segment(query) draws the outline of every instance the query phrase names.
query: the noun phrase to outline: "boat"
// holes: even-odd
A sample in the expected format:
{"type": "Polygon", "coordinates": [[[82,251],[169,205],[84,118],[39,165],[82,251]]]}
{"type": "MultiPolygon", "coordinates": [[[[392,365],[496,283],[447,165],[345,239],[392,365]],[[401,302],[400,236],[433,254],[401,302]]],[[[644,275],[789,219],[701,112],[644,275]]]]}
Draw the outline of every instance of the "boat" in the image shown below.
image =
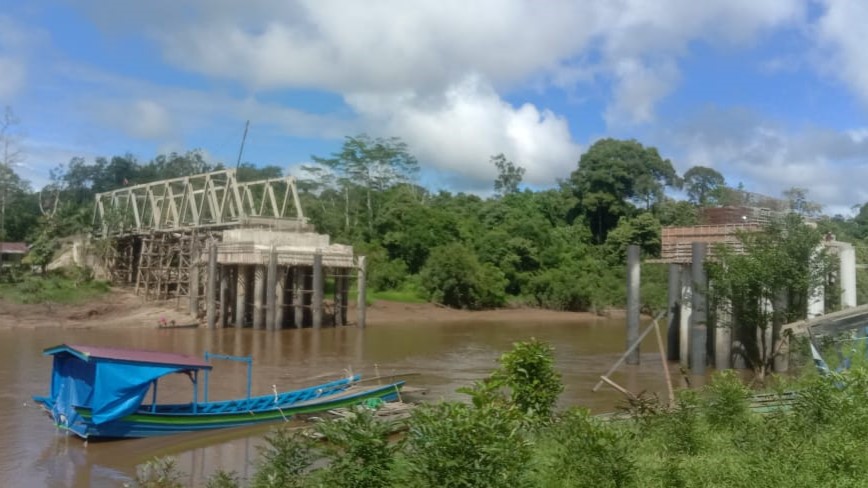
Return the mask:
{"type": "Polygon", "coordinates": [[[256,396],[250,396],[252,358],[205,353],[205,360],[188,355],[133,349],[61,344],[44,350],[44,355],[53,357],[53,369],[49,396],[33,396],[34,401],[42,406],[57,427],[85,439],[137,438],[251,425],[286,420],[295,415],[322,412],[337,408],[349,407],[373,400],[393,401],[399,398],[404,381],[363,387],[359,374],[296,390],[256,396]],[[212,365],[207,361],[214,358],[248,362],[247,396],[239,399],[208,401],[208,380],[212,365]],[[157,401],[159,379],[172,374],[184,374],[190,378],[193,388],[191,403],[165,404],[157,401]],[[204,377],[204,401],[199,401],[200,372],[204,377]],[[150,403],[144,402],[150,391],[150,403]]]}

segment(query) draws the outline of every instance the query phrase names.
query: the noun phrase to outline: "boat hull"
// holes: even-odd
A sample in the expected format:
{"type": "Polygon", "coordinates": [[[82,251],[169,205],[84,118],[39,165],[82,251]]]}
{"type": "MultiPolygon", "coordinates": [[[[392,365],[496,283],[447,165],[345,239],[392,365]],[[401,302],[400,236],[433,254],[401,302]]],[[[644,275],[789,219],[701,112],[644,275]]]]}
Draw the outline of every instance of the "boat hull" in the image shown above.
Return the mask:
{"type": "MultiPolygon", "coordinates": [[[[139,438],[255,425],[271,422],[284,421],[295,415],[316,413],[338,408],[354,406],[372,400],[392,401],[397,399],[403,382],[367,388],[351,387],[339,393],[290,405],[258,410],[241,410],[233,412],[211,413],[155,413],[141,410],[133,414],[101,424],[93,424],[90,409],[84,408],[76,408],[80,418],[74,425],[68,425],[55,421],[56,425],[85,439],[106,438],[139,438]]],[[[35,398],[50,412],[52,407],[50,399],[44,398],[35,398]]]]}

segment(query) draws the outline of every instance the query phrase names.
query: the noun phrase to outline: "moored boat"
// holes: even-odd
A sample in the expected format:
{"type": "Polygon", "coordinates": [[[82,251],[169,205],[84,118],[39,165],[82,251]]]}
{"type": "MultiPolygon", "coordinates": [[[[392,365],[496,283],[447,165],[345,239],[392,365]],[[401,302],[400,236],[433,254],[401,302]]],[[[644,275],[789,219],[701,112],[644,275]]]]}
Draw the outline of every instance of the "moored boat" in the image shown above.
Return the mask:
{"type": "Polygon", "coordinates": [[[284,420],[294,415],[314,413],[359,404],[371,399],[390,401],[398,398],[403,381],[368,387],[362,386],[358,375],[297,390],[250,397],[250,358],[206,354],[206,357],[241,360],[248,362],[248,392],[245,398],[208,402],[208,377],[212,366],[207,361],[187,355],[148,351],[62,344],[45,350],[43,354],[53,356],[53,370],[49,396],[35,396],[34,400],[44,408],[57,426],[84,438],[136,438],[241,426],[284,420]],[[162,404],[157,402],[158,380],[165,376],[178,373],[188,375],[193,385],[192,402],[180,404],[162,404]],[[198,400],[200,372],[204,373],[204,402],[198,400]],[[144,403],[150,391],[150,403],[144,403]]]}

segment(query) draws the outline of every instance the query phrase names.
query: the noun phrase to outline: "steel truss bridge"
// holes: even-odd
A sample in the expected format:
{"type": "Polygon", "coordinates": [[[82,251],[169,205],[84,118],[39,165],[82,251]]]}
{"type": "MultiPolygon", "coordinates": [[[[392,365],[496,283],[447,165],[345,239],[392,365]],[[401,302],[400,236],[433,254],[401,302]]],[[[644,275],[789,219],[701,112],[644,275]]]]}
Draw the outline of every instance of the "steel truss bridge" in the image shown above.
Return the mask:
{"type": "Polygon", "coordinates": [[[247,182],[238,182],[235,169],[217,171],[135,185],[97,194],[95,198],[94,221],[94,234],[102,238],[121,235],[140,235],[155,232],[178,231],[187,232],[199,229],[216,229],[251,224],[256,225],[258,221],[273,223],[282,221],[304,227],[306,222],[298,196],[295,177],[291,176],[247,182]]]}

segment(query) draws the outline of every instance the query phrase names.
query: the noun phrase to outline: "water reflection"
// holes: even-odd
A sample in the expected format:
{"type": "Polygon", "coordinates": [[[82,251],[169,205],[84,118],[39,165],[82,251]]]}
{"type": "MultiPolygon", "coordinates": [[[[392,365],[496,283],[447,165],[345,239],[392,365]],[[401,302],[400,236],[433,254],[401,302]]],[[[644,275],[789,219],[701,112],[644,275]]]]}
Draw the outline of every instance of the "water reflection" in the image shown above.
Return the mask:
{"type": "MultiPolygon", "coordinates": [[[[388,325],[359,330],[354,328],[289,330],[278,332],[227,329],[214,331],[190,329],[80,330],[50,329],[0,331],[0,408],[5,414],[0,417],[0,486],[117,486],[134,476],[136,466],[157,456],[176,456],[189,486],[201,486],[218,469],[237,472],[243,479],[248,477],[267,426],[171,436],[159,438],[86,443],[58,432],[31,403],[30,396],[48,391],[51,361],[41,355],[41,350],[61,342],[163,350],[200,356],[205,352],[254,356],[253,394],[270,392],[273,384],[283,391],[343,375],[349,370],[367,375],[409,374],[408,385],[427,388],[429,400],[462,398],[455,390],[487,375],[496,364],[496,359],[515,342],[535,337],[556,347],[556,363],[566,386],[560,406],[584,405],[596,412],[611,410],[622,397],[609,388],[591,394],[591,388],[624,350],[624,321],[597,321],[585,323],[470,323],[388,325]]],[[[643,344],[642,365],[621,368],[612,378],[635,393],[644,390],[666,394],[657,344],[650,339],[643,344]]],[[[245,395],[246,367],[243,363],[216,361],[211,377],[211,400],[245,395]]],[[[189,401],[190,383],[180,376],[160,384],[160,401],[189,401]]],[[[678,385],[678,367],[671,372],[678,385]]]]}

